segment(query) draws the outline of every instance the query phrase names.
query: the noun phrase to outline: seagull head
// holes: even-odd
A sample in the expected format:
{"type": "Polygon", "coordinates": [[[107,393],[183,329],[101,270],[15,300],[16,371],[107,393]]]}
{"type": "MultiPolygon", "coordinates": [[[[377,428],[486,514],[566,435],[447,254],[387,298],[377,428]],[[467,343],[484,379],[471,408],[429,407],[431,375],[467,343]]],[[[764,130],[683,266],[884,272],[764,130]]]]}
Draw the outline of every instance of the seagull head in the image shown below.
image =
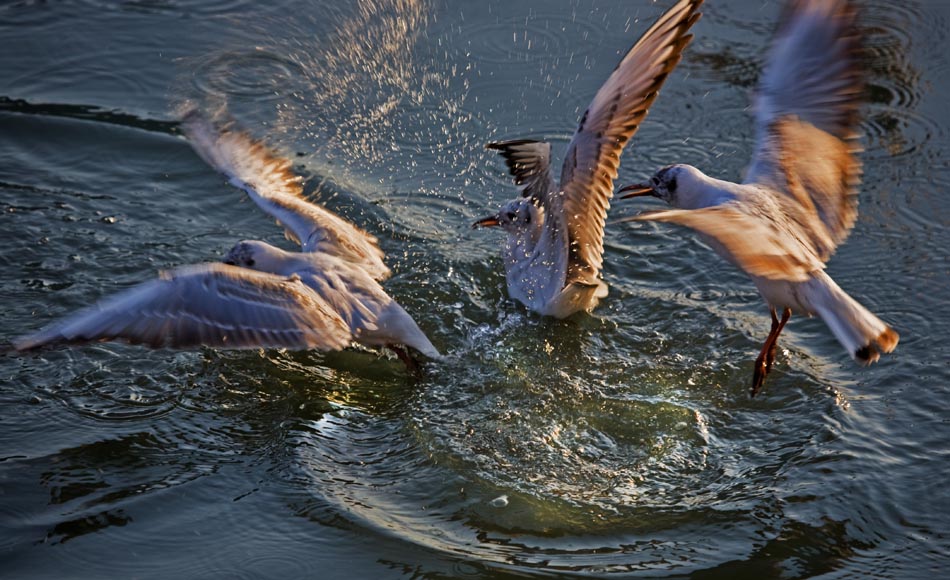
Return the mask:
{"type": "Polygon", "coordinates": [[[531,198],[519,198],[506,203],[497,214],[478,220],[473,224],[472,228],[487,227],[499,227],[511,234],[530,233],[543,222],[543,210],[531,198]]]}
{"type": "Polygon", "coordinates": [[[703,194],[704,175],[697,169],[691,166],[679,164],[662,168],[653,175],[648,182],[632,184],[621,188],[618,192],[622,199],[647,196],[657,197],[672,206],[678,208],[690,209],[707,205],[699,203],[699,199],[703,194]]]}
{"type": "Polygon", "coordinates": [[[236,243],[222,261],[226,264],[268,273],[281,274],[286,269],[288,262],[285,252],[276,247],[261,241],[247,240],[236,243]]]}

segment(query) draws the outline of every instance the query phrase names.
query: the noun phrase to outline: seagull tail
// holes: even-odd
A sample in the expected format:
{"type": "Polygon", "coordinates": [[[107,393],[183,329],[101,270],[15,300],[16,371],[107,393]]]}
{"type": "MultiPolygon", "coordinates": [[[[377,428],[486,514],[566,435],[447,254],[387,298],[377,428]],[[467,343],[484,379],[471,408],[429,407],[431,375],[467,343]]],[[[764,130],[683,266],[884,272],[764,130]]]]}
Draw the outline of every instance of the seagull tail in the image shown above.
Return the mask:
{"type": "Polygon", "coordinates": [[[898,333],[845,292],[825,273],[821,272],[807,288],[809,301],[815,312],[823,319],[839,342],[846,348],[856,362],[865,366],[877,361],[882,353],[889,353],[894,350],[899,341],[898,333]]]}
{"type": "Polygon", "coordinates": [[[439,360],[443,358],[441,354],[432,344],[410,315],[396,302],[392,300],[381,312],[375,322],[377,328],[366,336],[369,338],[373,338],[384,343],[402,344],[411,347],[429,358],[435,360],[439,360]]]}

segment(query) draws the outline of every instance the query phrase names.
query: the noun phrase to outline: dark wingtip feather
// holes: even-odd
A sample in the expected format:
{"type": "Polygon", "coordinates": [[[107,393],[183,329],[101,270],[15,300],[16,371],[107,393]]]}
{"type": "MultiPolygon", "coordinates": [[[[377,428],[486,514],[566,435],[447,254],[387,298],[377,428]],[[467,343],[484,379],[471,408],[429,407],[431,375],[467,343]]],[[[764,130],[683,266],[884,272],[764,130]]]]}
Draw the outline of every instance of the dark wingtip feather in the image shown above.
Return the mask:
{"type": "Polygon", "coordinates": [[[497,141],[490,142],[485,145],[485,149],[504,151],[512,147],[528,144],[540,144],[544,143],[543,141],[531,139],[513,139],[515,140],[497,141]]]}
{"type": "Polygon", "coordinates": [[[880,354],[876,348],[871,344],[867,344],[855,351],[854,356],[857,361],[863,365],[868,365],[879,359],[880,354]]]}
{"type": "Polygon", "coordinates": [[[899,334],[888,326],[884,331],[868,343],[855,351],[854,356],[855,360],[861,364],[866,366],[877,361],[882,353],[890,353],[895,349],[899,341],[899,334]]]}

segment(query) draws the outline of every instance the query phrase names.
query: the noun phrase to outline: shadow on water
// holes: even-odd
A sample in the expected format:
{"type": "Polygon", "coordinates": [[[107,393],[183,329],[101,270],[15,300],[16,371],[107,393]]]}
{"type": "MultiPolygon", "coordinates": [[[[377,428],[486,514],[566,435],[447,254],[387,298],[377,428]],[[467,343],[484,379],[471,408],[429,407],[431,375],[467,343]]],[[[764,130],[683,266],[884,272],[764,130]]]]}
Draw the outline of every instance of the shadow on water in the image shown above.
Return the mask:
{"type": "Polygon", "coordinates": [[[117,111],[104,110],[100,107],[84,105],[48,103],[31,103],[21,99],[12,99],[8,97],[0,97],[0,111],[30,115],[58,117],[109,124],[169,134],[178,134],[178,121],[163,121],[151,119],[145,119],[138,116],[117,111]]]}

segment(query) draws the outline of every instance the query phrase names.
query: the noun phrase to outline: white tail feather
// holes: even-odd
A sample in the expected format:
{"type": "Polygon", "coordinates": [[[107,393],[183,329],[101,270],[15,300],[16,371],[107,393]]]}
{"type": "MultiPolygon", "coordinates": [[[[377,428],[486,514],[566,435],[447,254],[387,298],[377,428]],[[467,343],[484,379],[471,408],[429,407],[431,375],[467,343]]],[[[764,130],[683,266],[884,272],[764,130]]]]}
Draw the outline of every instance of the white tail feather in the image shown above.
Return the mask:
{"type": "Polygon", "coordinates": [[[384,346],[390,344],[402,344],[411,347],[432,359],[439,360],[442,356],[425,335],[408,313],[395,301],[391,301],[381,311],[375,321],[375,328],[362,334],[362,339],[368,343],[372,342],[384,346]]]}
{"type": "Polygon", "coordinates": [[[846,293],[825,272],[818,274],[805,286],[807,298],[812,308],[826,323],[836,338],[846,349],[855,361],[863,365],[867,365],[877,361],[881,353],[888,353],[894,350],[899,340],[899,335],[885,323],[846,293]]]}

